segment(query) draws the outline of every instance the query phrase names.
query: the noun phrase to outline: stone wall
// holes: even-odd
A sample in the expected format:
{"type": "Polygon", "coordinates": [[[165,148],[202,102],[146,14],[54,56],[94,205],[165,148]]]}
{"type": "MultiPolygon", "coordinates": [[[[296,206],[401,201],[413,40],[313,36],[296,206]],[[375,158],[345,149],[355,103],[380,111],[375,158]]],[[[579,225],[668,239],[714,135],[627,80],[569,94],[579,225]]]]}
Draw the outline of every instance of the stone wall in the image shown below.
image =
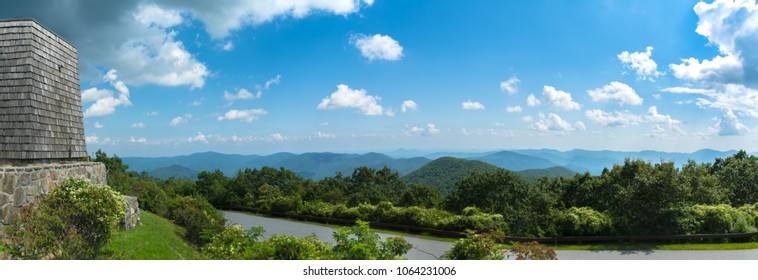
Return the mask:
{"type": "MultiPolygon", "coordinates": [[[[74,163],[45,164],[21,166],[0,166],[0,228],[12,222],[16,214],[21,207],[33,203],[41,195],[46,194],[64,180],[70,177],[78,179],[82,179],[98,185],[106,185],[106,170],[104,164],[93,162],[78,162],[74,163]]],[[[0,239],[4,233],[0,230],[0,239]]]]}
{"type": "Polygon", "coordinates": [[[138,201],[138,197],[128,196],[123,196],[126,203],[125,218],[120,222],[119,226],[127,230],[133,229],[139,224],[140,220],[140,213],[138,201]]]}

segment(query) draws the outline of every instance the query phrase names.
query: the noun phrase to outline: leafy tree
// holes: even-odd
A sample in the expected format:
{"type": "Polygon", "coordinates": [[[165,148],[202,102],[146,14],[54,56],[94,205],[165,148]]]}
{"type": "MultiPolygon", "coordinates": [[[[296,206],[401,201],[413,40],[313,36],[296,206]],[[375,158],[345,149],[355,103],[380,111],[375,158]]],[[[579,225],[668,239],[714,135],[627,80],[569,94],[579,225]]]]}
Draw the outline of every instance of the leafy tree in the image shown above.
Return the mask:
{"type": "Polygon", "coordinates": [[[498,250],[492,234],[476,234],[472,232],[468,232],[467,237],[459,239],[453,244],[452,248],[445,252],[442,257],[443,259],[458,260],[500,260],[504,258],[502,251],[498,250]]]}
{"type": "Polygon", "coordinates": [[[712,164],[706,163],[699,164],[690,159],[682,168],[680,173],[681,179],[681,184],[685,187],[686,201],[689,204],[718,204],[728,202],[729,198],[726,189],[721,186],[718,177],[711,173],[712,164]]]}
{"type": "Polygon", "coordinates": [[[746,204],[752,204],[758,202],[758,158],[752,155],[748,156],[744,150],[741,150],[735,154],[724,159],[717,158],[712,168],[714,173],[718,177],[721,184],[727,192],[727,196],[731,205],[737,207],[746,204]]]}
{"type": "Polygon", "coordinates": [[[559,217],[556,219],[559,225],[561,233],[566,236],[579,236],[602,235],[611,234],[612,224],[611,218],[605,214],[588,207],[572,207],[564,211],[559,212],[559,217]]]}
{"type": "Polygon", "coordinates": [[[398,205],[403,206],[418,206],[426,208],[436,208],[440,206],[444,200],[444,198],[439,191],[435,188],[429,185],[425,184],[413,184],[409,189],[404,192],[398,204],[398,205]]]}
{"type": "Polygon", "coordinates": [[[26,206],[22,208],[20,215],[8,228],[9,241],[6,245],[12,258],[21,259],[41,259],[45,258],[62,259],[94,259],[102,256],[101,248],[109,241],[116,228],[119,221],[124,218],[125,203],[119,193],[112,190],[106,186],[97,186],[84,181],[69,179],[38,200],[35,206],[26,206]]]}
{"type": "Polygon", "coordinates": [[[336,244],[332,250],[334,255],[337,259],[348,260],[386,260],[395,259],[405,254],[412,246],[404,239],[400,237],[393,237],[381,242],[379,235],[372,231],[367,222],[357,220],[355,226],[349,228],[343,227],[333,234],[336,244]]]}

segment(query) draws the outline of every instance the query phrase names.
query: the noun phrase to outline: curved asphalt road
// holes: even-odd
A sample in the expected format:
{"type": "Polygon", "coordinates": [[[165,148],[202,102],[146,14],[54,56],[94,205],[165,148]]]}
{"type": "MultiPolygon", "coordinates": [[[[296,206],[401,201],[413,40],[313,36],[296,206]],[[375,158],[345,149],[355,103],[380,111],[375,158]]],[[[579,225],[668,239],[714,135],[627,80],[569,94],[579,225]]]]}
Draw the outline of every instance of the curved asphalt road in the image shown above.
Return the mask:
{"type": "MultiPolygon", "coordinates": [[[[557,251],[558,260],[758,260],[758,248],[750,250],[652,250],[630,251],[600,251],[578,250],[561,250],[557,251]]],[[[314,234],[321,240],[333,244],[332,234],[335,230],[328,227],[246,214],[242,213],[223,211],[224,216],[230,224],[240,224],[246,229],[256,226],[262,226],[266,231],[264,238],[275,234],[279,235],[286,234],[302,237],[314,234]]],[[[435,260],[453,245],[449,242],[435,241],[412,237],[401,236],[414,246],[405,256],[410,260],[435,260]]],[[[381,238],[386,238],[394,235],[380,233],[381,238]]]]}

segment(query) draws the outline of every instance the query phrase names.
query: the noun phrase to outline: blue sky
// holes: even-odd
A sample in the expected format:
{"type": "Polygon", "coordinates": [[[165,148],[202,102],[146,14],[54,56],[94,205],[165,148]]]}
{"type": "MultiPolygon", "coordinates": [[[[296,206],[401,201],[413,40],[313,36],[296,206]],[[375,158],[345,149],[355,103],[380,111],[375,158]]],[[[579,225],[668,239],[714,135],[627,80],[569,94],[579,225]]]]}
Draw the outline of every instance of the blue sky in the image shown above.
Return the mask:
{"type": "Polygon", "coordinates": [[[758,150],[758,7],[754,1],[461,1],[338,0],[332,1],[144,1],[103,4],[96,1],[67,1],[49,2],[19,1],[0,12],[0,17],[33,17],[78,46],[85,127],[89,152],[100,149],[123,156],[164,156],[206,151],[246,154],[268,154],[278,152],[361,152],[406,149],[466,151],[535,148],[559,149],[692,151],[704,148],[758,150]]]}

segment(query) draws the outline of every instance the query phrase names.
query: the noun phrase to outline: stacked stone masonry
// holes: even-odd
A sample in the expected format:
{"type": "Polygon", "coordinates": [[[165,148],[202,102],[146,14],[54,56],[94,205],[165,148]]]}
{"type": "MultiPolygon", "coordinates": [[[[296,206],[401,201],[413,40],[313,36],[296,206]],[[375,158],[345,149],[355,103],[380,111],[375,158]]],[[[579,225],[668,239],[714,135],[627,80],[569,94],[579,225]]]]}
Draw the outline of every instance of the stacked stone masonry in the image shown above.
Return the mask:
{"type": "Polygon", "coordinates": [[[82,121],[83,117],[78,72],[78,53],[75,47],[33,20],[0,20],[0,164],[20,164],[46,162],[54,162],[62,160],[81,159],[87,155],[82,121]]]}
{"type": "MultiPolygon", "coordinates": [[[[4,167],[0,166],[0,227],[10,224],[14,219],[21,207],[34,203],[41,195],[45,195],[63,181],[69,178],[73,178],[85,180],[98,185],[106,185],[106,170],[104,164],[100,163],[82,162],[80,163],[54,164],[32,165],[20,167],[4,167]]],[[[3,234],[0,230],[0,240],[3,234]]]]}

